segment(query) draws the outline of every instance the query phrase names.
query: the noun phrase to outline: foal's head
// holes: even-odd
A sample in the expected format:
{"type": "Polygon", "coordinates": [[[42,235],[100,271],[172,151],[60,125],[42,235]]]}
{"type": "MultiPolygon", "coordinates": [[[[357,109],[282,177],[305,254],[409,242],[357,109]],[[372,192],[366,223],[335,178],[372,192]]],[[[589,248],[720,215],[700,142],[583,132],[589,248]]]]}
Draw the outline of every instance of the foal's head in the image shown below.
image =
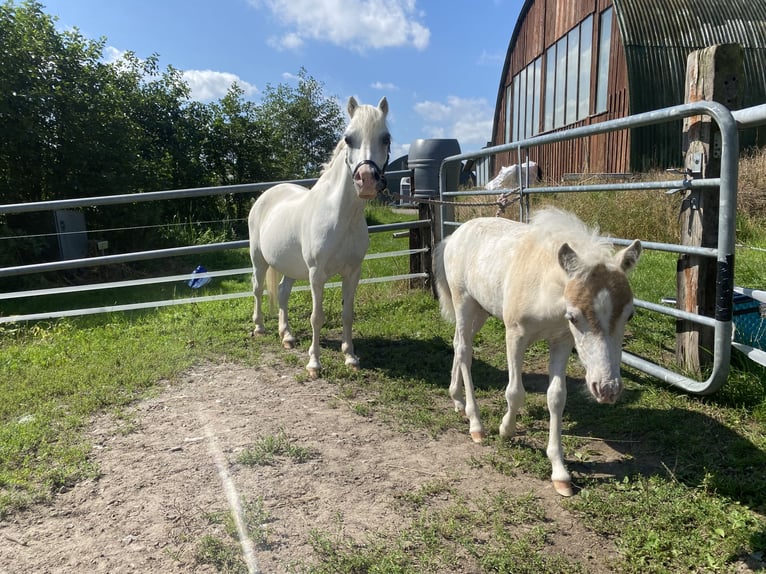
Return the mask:
{"type": "Polygon", "coordinates": [[[381,99],[377,107],[366,105],[359,105],[354,97],[350,97],[347,106],[347,110],[351,120],[345,131],[343,139],[346,145],[346,163],[353,176],[353,182],[359,197],[363,199],[374,199],[378,193],[386,188],[387,183],[384,175],[388,162],[390,150],[391,136],[386,123],[386,118],[388,111],[388,104],[385,97],[381,99]]]}
{"type": "Polygon", "coordinates": [[[591,394],[599,403],[614,403],[622,391],[622,381],[620,373],[620,365],[625,326],[633,314],[633,294],[625,274],[634,267],[640,256],[642,248],[640,242],[636,240],[628,247],[616,253],[611,261],[601,262],[591,266],[586,265],[572,248],[565,242],[558,251],[559,264],[566,272],[569,278],[564,291],[566,314],[579,356],[586,369],[586,383],[591,394]]]}

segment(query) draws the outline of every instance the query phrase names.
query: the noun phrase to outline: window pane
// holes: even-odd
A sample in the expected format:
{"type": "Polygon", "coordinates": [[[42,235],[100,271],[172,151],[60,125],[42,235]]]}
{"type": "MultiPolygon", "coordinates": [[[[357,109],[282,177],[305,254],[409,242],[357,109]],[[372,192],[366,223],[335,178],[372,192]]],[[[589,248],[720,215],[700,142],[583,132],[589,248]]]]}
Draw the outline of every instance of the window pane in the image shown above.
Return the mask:
{"type": "Polygon", "coordinates": [[[553,129],[554,125],[555,86],[556,68],[556,47],[555,45],[548,49],[546,56],[546,73],[544,115],[544,131],[549,131],[553,129]]]}
{"type": "Polygon", "coordinates": [[[567,38],[567,76],[566,85],[566,114],[565,123],[568,124],[577,120],[577,98],[578,76],[579,52],[579,28],[575,28],[568,33],[567,38]]]}
{"type": "Polygon", "coordinates": [[[598,70],[597,83],[596,106],[595,112],[599,113],[607,111],[607,99],[609,64],[611,39],[612,17],[612,7],[602,13],[600,17],[600,24],[598,54],[598,70]]]}
{"type": "Polygon", "coordinates": [[[534,61],[534,77],[533,104],[532,131],[532,135],[537,135],[540,130],[540,115],[541,91],[542,57],[541,57],[534,61]]]}
{"type": "Polygon", "coordinates": [[[525,70],[527,79],[527,89],[526,94],[527,98],[526,107],[526,122],[525,137],[532,137],[533,132],[534,100],[535,72],[534,65],[530,63],[525,70]]]}
{"type": "Polygon", "coordinates": [[[526,70],[522,70],[522,72],[518,75],[519,79],[519,103],[518,116],[519,120],[518,139],[522,139],[525,137],[526,111],[526,100],[527,102],[526,93],[527,89],[526,74],[526,70]]]}
{"type": "Polygon", "coordinates": [[[515,141],[519,139],[519,92],[519,77],[518,75],[514,78],[513,85],[513,120],[512,141],[515,141]]]}
{"type": "Polygon", "coordinates": [[[589,115],[590,105],[591,56],[592,37],[593,31],[593,21],[591,15],[580,25],[580,67],[578,98],[578,120],[585,118],[589,115]]]}
{"type": "Polygon", "coordinates": [[[558,128],[564,125],[565,98],[566,88],[566,37],[562,37],[556,44],[556,76],[555,103],[554,128],[558,128]]]}
{"type": "Polygon", "coordinates": [[[505,128],[504,143],[509,143],[513,140],[511,131],[513,111],[513,103],[512,84],[506,87],[505,100],[506,105],[505,114],[505,128]]]}

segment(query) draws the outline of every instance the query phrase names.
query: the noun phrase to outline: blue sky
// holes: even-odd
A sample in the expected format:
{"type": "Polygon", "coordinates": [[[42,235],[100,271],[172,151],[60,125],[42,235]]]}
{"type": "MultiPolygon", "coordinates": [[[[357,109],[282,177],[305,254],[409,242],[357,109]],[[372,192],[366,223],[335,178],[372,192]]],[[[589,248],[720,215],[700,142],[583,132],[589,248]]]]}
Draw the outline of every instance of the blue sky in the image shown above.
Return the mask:
{"type": "Polygon", "coordinates": [[[195,98],[205,102],[223,96],[233,80],[245,89],[248,98],[257,102],[266,84],[293,83],[301,67],[324,85],[325,96],[338,97],[345,111],[345,101],[352,94],[362,103],[375,104],[385,95],[390,103],[389,125],[393,135],[392,158],[405,154],[411,142],[420,138],[458,138],[463,152],[481,148],[489,139],[502,64],[523,0],[75,0],[41,0],[47,13],[57,17],[60,30],[76,27],[85,38],[106,38],[108,58],[129,50],[141,58],[157,53],[162,70],[170,65],[183,72],[195,98]]]}

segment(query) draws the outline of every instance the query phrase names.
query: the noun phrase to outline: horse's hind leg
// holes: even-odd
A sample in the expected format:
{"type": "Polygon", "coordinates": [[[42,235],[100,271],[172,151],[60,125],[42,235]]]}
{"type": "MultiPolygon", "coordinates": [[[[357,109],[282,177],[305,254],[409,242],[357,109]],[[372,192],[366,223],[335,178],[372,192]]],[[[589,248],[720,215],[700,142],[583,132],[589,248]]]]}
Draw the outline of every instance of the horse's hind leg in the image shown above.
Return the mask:
{"type": "Polygon", "coordinates": [[[524,354],[527,346],[527,342],[522,335],[514,327],[510,327],[506,323],[506,347],[509,381],[505,393],[507,405],[507,410],[502,420],[499,430],[500,435],[507,438],[515,435],[517,414],[525,402],[525,392],[522,382],[522,373],[524,354]]]}
{"type": "Polygon", "coordinates": [[[360,362],[358,358],[354,353],[354,347],[352,337],[352,327],[354,316],[354,308],[355,294],[361,274],[361,266],[349,275],[342,278],[342,318],[343,328],[342,345],[341,349],[345,357],[345,365],[357,371],[360,367],[360,362]]]}
{"type": "Polygon", "coordinates": [[[464,413],[469,422],[469,432],[474,442],[482,442],[486,435],[480,419],[479,409],[475,399],[475,395],[471,372],[472,360],[472,345],[474,336],[483,325],[489,315],[475,302],[471,300],[459,302],[455,306],[455,317],[456,321],[455,334],[453,341],[454,354],[450,387],[450,395],[454,402],[456,411],[464,413]]]}
{"type": "Polygon", "coordinates": [[[253,335],[259,335],[265,333],[264,318],[262,303],[263,292],[265,285],[265,280],[268,267],[267,263],[256,253],[252,253],[251,258],[253,262],[253,279],[252,277],[254,300],[254,305],[253,320],[254,324],[253,335]]]}
{"type": "Polygon", "coordinates": [[[286,276],[284,276],[278,287],[279,323],[279,335],[281,339],[283,347],[290,349],[294,348],[296,341],[290,330],[288,312],[288,303],[292,288],[295,280],[286,276]]]}

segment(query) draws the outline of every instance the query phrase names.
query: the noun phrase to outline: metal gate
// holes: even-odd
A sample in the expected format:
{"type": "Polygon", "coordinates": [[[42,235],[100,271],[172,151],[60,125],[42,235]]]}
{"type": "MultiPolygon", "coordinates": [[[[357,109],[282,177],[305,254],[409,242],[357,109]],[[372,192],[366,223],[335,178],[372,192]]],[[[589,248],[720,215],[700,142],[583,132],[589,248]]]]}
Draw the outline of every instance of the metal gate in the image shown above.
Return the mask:
{"type": "MultiPolygon", "coordinates": [[[[674,121],[694,115],[707,115],[718,124],[722,138],[721,155],[721,175],[717,178],[602,184],[529,187],[529,183],[519,176],[518,198],[520,220],[527,220],[530,195],[571,192],[622,191],[627,192],[644,189],[680,189],[715,188],[720,189],[720,197],[717,246],[713,248],[684,246],[677,244],[642,241],[643,248],[681,254],[685,253],[716,259],[716,310],[713,318],[638,299],[634,301],[636,307],[714,328],[714,340],[712,372],[706,380],[697,380],[625,351],[622,356],[623,363],[695,394],[710,394],[719,389],[728,377],[732,343],[732,328],[736,201],[739,153],[739,129],[766,124],[766,104],[733,113],[721,104],[714,102],[696,102],[644,113],[483,149],[479,152],[459,154],[445,158],[440,169],[440,200],[445,202],[467,195],[496,195],[504,190],[466,192],[446,188],[444,174],[449,165],[471,159],[487,158],[500,152],[516,152],[517,166],[525,163],[525,150],[531,147],[609,132],[674,121]]],[[[441,238],[460,224],[456,222],[449,206],[441,203],[438,234],[441,238]]],[[[753,347],[737,344],[740,349],[753,357],[763,359],[753,347]]],[[[766,293],[748,290],[750,294],[766,302],[766,293]]],[[[617,245],[629,245],[630,239],[610,239],[617,245]]]]}

